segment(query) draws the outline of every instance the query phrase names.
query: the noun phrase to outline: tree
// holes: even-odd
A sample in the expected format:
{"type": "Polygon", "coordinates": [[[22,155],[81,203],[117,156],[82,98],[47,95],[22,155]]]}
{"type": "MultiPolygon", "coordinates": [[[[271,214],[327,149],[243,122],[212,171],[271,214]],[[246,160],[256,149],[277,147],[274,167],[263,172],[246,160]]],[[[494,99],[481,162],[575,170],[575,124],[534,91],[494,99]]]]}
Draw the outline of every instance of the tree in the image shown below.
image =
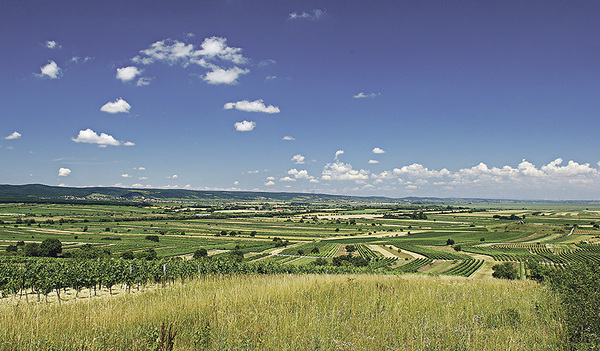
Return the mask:
{"type": "Polygon", "coordinates": [[[256,231],[252,231],[250,234],[251,238],[252,237],[256,236],[257,232],[256,231]]]}
{"type": "Polygon", "coordinates": [[[320,252],[318,247],[314,247],[311,251],[311,253],[315,254],[319,254],[320,252]]]}
{"type": "Polygon", "coordinates": [[[148,235],[144,237],[146,238],[144,239],[155,242],[159,242],[159,237],[156,235],[148,235]]]}
{"type": "Polygon", "coordinates": [[[193,256],[194,259],[198,259],[209,256],[208,255],[208,253],[206,249],[205,248],[201,248],[197,250],[196,250],[193,256]]]}
{"type": "Polygon", "coordinates": [[[15,245],[9,245],[6,247],[6,251],[9,252],[16,252],[18,251],[18,247],[15,245]]]}
{"type": "Polygon", "coordinates": [[[512,262],[505,262],[501,264],[497,264],[492,267],[493,271],[492,276],[496,278],[513,280],[517,278],[517,271],[512,262]]]}
{"type": "Polygon", "coordinates": [[[59,239],[53,238],[48,238],[44,240],[43,240],[40,246],[40,256],[49,257],[57,257],[58,254],[62,253],[62,244],[59,239]]]}
{"type": "Polygon", "coordinates": [[[450,239],[447,239],[446,245],[449,246],[454,245],[455,243],[455,241],[454,240],[449,238],[450,239]]]}
{"type": "Polygon", "coordinates": [[[40,251],[39,244],[35,243],[28,243],[24,245],[23,249],[25,256],[32,257],[37,257],[40,255],[40,251]]]}
{"type": "Polygon", "coordinates": [[[345,248],[346,252],[351,253],[355,251],[356,251],[356,247],[353,245],[346,245],[345,248]]]}
{"type": "Polygon", "coordinates": [[[452,246],[453,248],[456,252],[460,252],[462,249],[461,245],[457,244],[452,246]]]}

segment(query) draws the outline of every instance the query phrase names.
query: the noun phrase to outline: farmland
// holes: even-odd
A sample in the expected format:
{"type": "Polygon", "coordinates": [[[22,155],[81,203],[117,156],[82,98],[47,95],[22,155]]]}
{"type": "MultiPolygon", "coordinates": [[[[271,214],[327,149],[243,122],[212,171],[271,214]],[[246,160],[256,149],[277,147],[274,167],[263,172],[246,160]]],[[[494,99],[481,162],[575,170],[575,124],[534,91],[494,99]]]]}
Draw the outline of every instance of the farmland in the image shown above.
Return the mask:
{"type": "Polygon", "coordinates": [[[317,204],[295,204],[284,202],[137,203],[111,204],[88,201],[84,203],[14,202],[0,204],[0,284],[3,325],[12,325],[2,331],[0,349],[149,349],[163,322],[178,330],[175,349],[386,349],[498,349],[562,349],[567,336],[558,297],[528,278],[531,261],[552,272],[561,272],[568,267],[600,262],[600,205],[590,204],[530,204],[404,204],[325,202],[317,204]],[[505,261],[515,268],[517,281],[492,279],[493,267],[505,261]],[[56,257],[36,257],[31,248],[52,240],[62,243],[56,257]],[[74,334],[62,335],[58,330],[69,327],[74,334]],[[116,305],[134,312],[117,312],[116,305]],[[26,321],[36,319],[35,331],[26,321]]]}

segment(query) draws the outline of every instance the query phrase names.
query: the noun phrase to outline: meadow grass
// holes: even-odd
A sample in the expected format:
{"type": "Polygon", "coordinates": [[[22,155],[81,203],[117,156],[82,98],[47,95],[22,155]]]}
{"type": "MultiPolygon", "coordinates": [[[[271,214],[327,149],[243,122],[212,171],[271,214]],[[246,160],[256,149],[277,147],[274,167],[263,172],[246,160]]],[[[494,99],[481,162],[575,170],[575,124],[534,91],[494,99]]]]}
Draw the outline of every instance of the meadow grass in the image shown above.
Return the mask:
{"type": "Polygon", "coordinates": [[[163,322],[177,330],[174,350],[445,350],[560,350],[565,348],[565,338],[559,301],[543,287],[531,281],[476,280],[457,277],[435,277],[415,275],[390,276],[382,275],[275,275],[271,276],[210,276],[141,293],[65,303],[23,303],[17,306],[0,304],[0,350],[151,350],[163,322]]]}

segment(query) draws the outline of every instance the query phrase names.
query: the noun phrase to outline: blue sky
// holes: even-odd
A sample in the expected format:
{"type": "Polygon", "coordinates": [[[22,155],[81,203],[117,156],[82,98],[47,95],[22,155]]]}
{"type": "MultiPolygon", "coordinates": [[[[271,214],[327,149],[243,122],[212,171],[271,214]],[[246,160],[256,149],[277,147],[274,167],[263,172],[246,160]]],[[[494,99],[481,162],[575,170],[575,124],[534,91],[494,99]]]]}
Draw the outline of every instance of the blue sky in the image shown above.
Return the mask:
{"type": "Polygon", "coordinates": [[[0,163],[0,183],[13,184],[40,183],[54,185],[285,191],[361,195],[513,198],[522,199],[600,199],[600,58],[599,3],[594,1],[505,1],[501,2],[457,1],[68,1],[6,1],[0,4],[0,163]]]}

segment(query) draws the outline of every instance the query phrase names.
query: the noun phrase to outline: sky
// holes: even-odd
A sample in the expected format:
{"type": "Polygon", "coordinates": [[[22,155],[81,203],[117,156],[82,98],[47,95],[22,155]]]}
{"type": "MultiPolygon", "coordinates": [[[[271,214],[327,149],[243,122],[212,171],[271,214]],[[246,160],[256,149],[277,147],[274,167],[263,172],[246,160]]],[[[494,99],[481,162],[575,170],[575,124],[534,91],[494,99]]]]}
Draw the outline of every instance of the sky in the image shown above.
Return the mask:
{"type": "Polygon", "coordinates": [[[0,183],[76,186],[103,186],[319,193],[400,198],[408,196],[469,197],[544,200],[600,200],[600,3],[596,1],[403,1],[248,1],[146,0],[142,1],[11,0],[0,2],[0,183]]]}

